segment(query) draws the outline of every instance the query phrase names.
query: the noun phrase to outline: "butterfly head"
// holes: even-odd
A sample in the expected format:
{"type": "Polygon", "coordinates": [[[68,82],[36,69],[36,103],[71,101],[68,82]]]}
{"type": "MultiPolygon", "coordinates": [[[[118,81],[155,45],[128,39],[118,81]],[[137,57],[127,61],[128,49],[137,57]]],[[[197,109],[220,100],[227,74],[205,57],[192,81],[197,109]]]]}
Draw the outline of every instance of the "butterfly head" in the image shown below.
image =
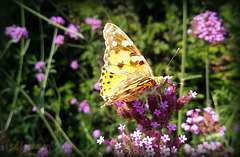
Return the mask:
{"type": "Polygon", "coordinates": [[[154,77],[154,79],[156,83],[157,86],[161,85],[162,83],[163,85],[166,80],[166,77],[160,76],[158,77],[154,77]]]}

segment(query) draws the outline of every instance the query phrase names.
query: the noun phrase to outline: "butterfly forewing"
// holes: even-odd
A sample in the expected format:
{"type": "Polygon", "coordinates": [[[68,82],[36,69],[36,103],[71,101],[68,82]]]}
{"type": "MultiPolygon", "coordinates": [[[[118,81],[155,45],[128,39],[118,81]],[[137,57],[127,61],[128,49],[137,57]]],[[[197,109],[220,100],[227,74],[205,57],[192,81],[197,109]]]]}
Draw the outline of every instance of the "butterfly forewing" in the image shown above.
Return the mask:
{"type": "Polygon", "coordinates": [[[153,77],[153,73],[149,65],[146,61],[145,59],[132,41],[122,30],[115,25],[110,23],[107,23],[104,28],[103,33],[104,38],[106,47],[104,59],[106,69],[112,72],[119,73],[117,74],[125,75],[130,77],[134,77],[138,76],[143,77],[153,77]]]}

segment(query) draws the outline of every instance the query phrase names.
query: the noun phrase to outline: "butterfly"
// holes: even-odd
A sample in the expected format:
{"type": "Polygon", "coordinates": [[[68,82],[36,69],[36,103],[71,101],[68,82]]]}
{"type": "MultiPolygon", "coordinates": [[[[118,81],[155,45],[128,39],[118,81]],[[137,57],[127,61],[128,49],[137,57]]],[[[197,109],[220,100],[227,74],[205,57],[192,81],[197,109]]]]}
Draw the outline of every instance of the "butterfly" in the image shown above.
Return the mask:
{"type": "Polygon", "coordinates": [[[109,105],[117,101],[128,102],[135,100],[141,96],[149,93],[153,93],[157,87],[165,82],[166,78],[162,76],[156,77],[154,76],[151,68],[141,53],[132,41],[120,28],[115,25],[111,23],[107,23],[104,28],[103,32],[103,36],[105,40],[106,47],[104,57],[104,66],[102,67],[101,76],[98,82],[99,82],[100,94],[106,103],[100,108],[109,105]]]}

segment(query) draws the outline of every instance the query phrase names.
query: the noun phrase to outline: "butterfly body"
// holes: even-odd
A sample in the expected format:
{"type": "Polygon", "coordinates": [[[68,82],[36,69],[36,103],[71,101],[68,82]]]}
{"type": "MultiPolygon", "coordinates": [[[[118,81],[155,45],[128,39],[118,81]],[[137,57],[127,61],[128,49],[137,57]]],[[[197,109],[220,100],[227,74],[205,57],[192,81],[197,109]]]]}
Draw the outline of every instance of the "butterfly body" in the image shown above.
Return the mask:
{"type": "Polygon", "coordinates": [[[103,34],[105,41],[106,48],[104,58],[105,63],[102,69],[101,79],[99,79],[100,89],[100,94],[106,102],[102,107],[109,105],[117,101],[129,102],[134,100],[138,98],[142,95],[154,92],[158,86],[164,83],[166,79],[162,76],[158,77],[155,77],[148,63],[129,37],[119,28],[115,24],[107,23],[104,28],[103,34]]]}

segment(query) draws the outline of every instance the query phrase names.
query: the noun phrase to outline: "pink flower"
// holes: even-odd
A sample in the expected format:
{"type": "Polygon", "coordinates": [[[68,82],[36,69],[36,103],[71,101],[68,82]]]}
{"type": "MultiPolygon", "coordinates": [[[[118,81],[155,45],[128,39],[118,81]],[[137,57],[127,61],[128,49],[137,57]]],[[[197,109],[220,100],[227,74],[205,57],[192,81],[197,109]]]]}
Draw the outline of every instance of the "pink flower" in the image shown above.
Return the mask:
{"type": "Polygon", "coordinates": [[[16,40],[16,42],[20,42],[18,41],[22,38],[26,38],[24,39],[28,38],[28,32],[26,28],[25,27],[21,27],[13,25],[11,26],[9,26],[5,28],[5,35],[7,36],[11,36],[11,38],[16,40]]]}
{"type": "Polygon", "coordinates": [[[94,130],[93,133],[92,133],[94,138],[99,138],[100,136],[101,131],[97,129],[98,130],[94,130]]]}
{"type": "Polygon", "coordinates": [[[24,152],[27,152],[31,150],[31,146],[29,144],[25,144],[24,147],[24,152]]]}
{"type": "Polygon", "coordinates": [[[42,149],[41,147],[37,153],[37,157],[47,157],[48,155],[48,149],[46,147],[42,147],[42,149]]]}
{"type": "Polygon", "coordinates": [[[77,99],[75,98],[73,98],[70,102],[71,105],[73,105],[77,103],[77,99]]]}
{"type": "Polygon", "coordinates": [[[193,19],[190,23],[193,27],[193,29],[189,29],[187,32],[191,34],[195,37],[197,37],[206,41],[210,43],[210,45],[214,46],[218,46],[225,38],[224,36],[228,33],[227,32],[226,28],[221,26],[222,22],[222,19],[218,20],[218,17],[214,16],[216,15],[216,12],[208,11],[208,10],[204,13],[202,13],[193,18],[193,19]]]}
{"type": "Polygon", "coordinates": [[[55,44],[60,45],[64,44],[64,35],[58,34],[60,35],[57,35],[55,42],[55,44]]]}
{"type": "MultiPolygon", "coordinates": [[[[81,27],[78,25],[69,24],[67,28],[72,31],[77,33],[79,28],[81,27]]],[[[71,37],[69,38],[74,38],[76,41],[78,39],[77,35],[67,32],[69,31],[64,31],[65,36],[66,35],[69,35],[71,37]]],[[[82,31],[80,30],[79,30],[80,32],[82,31]]]]}
{"type": "Polygon", "coordinates": [[[37,78],[38,82],[42,82],[44,80],[45,74],[43,73],[39,73],[37,76],[37,78]]]}
{"type": "Polygon", "coordinates": [[[90,108],[88,103],[87,105],[87,100],[83,100],[79,105],[78,111],[81,112],[82,111],[86,114],[90,114],[91,113],[91,109],[90,108]]]}
{"type": "Polygon", "coordinates": [[[109,144],[106,148],[106,152],[111,152],[112,150],[111,146],[109,144]]]}
{"type": "Polygon", "coordinates": [[[97,30],[95,29],[101,28],[101,22],[102,24],[101,20],[92,18],[86,18],[85,21],[88,25],[91,25],[92,29],[93,30],[97,30]]]}
{"type": "Polygon", "coordinates": [[[94,89],[98,91],[100,90],[99,87],[99,83],[97,81],[94,85],[94,89]]]}
{"type": "Polygon", "coordinates": [[[71,62],[70,66],[73,70],[77,70],[78,68],[78,64],[77,60],[75,60],[71,62]]]}
{"type": "Polygon", "coordinates": [[[36,107],[33,107],[32,110],[32,112],[36,112],[37,108],[36,110],[36,107]]]}
{"type": "Polygon", "coordinates": [[[37,71],[38,69],[38,73],[39,71],[40,73],[45,65],[45,62],[41,61],[40,61],[36,63],[34,67],[37,71]]]}
{"type": "MultiPolygon", "coordinates": [[[[58,16],[54,17],[56,16],[52,16],[50,19],[51,21],[58,24],[63,25],[65,24],[65,22],[62,17],[58,16]]],[[[51,24],[50,22],[49,24],[51,24]]]]}
{"type": "Polygon", "coordinates": [[[61,148],[63,149],[65,154],[68,156],[70,156],[70,155],[72,151],[72,144],[71,146],[67,140],[62,146],[61,148]]]}

